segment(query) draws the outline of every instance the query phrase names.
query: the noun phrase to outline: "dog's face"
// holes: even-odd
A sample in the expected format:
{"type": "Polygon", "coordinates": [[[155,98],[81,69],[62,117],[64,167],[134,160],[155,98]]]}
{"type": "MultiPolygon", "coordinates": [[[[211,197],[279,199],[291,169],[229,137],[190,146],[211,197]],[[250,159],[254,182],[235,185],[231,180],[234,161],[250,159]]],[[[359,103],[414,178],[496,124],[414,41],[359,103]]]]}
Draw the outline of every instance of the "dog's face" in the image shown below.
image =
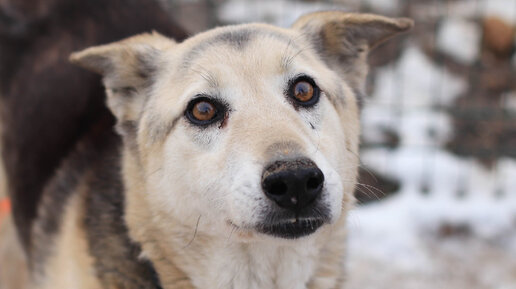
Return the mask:
{"type": "Polygon", "coordinates": [[[180,44],[155,33],[137,36],[114,44],[91,48],[73,55],[71,60],[103,75],[108,94],[108,104],[118,120],[118,131],[123,135],[127,153],[143,176],[146,200],[161,223],[203,223],[199,228],[206,234],[227,236],[227,232],[238,231],[234,238],[249,240],[277,238],[293,239],[309,235],[338,220],[351,201],[357,171],[359,130],[357,92],[361,91],[367,69],[365,58],[368,50],[391,35],[408,29],[412,23],[404,19],[392,19],[376,16],[326,12],[311,14],[300,19],[292,29],[282,29],[260,24],[241,25],[215,29],[196,36],[180,44]]]}
{"type": "Polygon", "coordinates": [[[220,226],[227,226],[290,238],[312,233],[322,224],[332,222],[339,217],[344,193],[349,194],[354,182],[358,130],[356,102],[353,93],[309,48],[309,43],[299,38],[299,34],[260,25],[247,25],[219,29],[184,43],[188,48],[179,53],[171,51],[170,55],[164,55],[165,67],[175,67],[157,73],[154,93],[141,116],[139,143],[158,143],[147,157],[148,170],[157,172],[149,176],[148,183],[158,203],[174,209],[175,217],[202,217],[203,222],[213,223],[216,232],[220,232],[220,226]],[[345,116],[346,124],[339,116],[339,110],[345,116]],[[151,132],[158,127],[163,131],[151,132]]]}

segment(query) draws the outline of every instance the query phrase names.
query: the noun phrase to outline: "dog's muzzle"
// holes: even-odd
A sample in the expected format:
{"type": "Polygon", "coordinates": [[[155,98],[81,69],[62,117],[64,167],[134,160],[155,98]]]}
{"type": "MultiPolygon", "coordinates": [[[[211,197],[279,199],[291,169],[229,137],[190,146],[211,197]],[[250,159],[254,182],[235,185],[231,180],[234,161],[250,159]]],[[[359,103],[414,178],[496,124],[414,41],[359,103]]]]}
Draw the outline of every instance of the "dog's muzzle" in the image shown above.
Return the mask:
{"type": "Polygon", "coordinates": [[[328,219],[325,208],[318,204],[318,200],[323,190],[324,184],[324,174],[313,161],[305,158],[300,159],[276,161],[268,166],[264,171],[262,177],[262,188],[265,195],[278,206],[272,209],[265,218],[264,224],[259,227],[261,232],[275,236],[285,238],[296,238],[310,234],[316,231],[328,219]]]}

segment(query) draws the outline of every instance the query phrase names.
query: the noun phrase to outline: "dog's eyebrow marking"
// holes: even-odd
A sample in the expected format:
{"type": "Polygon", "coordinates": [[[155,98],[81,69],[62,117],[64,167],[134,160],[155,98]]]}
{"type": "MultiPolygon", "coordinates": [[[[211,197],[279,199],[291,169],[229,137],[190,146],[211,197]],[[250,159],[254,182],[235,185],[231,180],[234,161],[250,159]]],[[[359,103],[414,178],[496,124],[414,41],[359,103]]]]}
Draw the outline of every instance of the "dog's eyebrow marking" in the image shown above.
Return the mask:
{"type": "Polygon", "coordinates": [[[239,49],[243,49],[246,44],[250,41],[252,30],[248,29],[244,29],[246,30],[229,31],[218,35],[214,37],[213,42],[213,44],[220,42],[223,42],[234,46],[239,49]]]}
{"type": "Polygon", "coordinates": [[[227,31],[216,35],[200,43],[189,51],[185,56],[183,62],[181,66],[183,68],[189,68],[194,59],[200,54],[210,47],[220,43],[224,43],[242,50],[251,39],[251,34],[258,30],[254,29],[243,29],[239,30],[227,31]]]}

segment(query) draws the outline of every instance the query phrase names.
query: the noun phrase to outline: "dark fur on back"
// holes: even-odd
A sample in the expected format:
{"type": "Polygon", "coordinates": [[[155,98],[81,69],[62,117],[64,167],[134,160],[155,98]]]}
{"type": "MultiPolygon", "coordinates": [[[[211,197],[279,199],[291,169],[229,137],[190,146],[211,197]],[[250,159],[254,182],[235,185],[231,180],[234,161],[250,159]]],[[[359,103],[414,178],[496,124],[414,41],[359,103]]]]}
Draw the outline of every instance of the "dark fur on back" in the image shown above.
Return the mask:
{"type": "Polygon", "coordinates": [[[9,194],[12,200],[15,222],[25,248],[31,247],[30,231],[42,193],[62,163],[74,150],[95,125],[97,130],[106,131],[110,138],[119,139],[112,131],[113,118],[104,105],[104,93],[99,77],[81,70],[69,64],[67,59],[71,52],[94,45],[110,42],[139,33],[155,30],[178,40],[184,39],[186,34],[172,22],[155,1],[146,0],[95,0],[81,1],[59,0],[2,0],[0,4],[0,84],[1,112],[3,131],[2,141],[3,157],[6,170],[9,194]]]}

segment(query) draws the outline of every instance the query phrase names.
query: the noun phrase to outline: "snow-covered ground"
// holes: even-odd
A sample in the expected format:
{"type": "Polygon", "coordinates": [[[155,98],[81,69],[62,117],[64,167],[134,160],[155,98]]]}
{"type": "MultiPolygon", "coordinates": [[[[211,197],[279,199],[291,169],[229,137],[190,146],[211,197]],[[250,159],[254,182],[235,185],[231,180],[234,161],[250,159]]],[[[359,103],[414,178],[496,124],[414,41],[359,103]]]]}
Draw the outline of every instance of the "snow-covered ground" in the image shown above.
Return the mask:
{"type": "MultiPolygon", "coordinates": [[[[459,157],[446,150],[444,146],[454,133],[448,109],[468,87],[467,81],[438,65],[428,58],[418,44],[409,41],[397,61],[375,71],[374,91],[365,103],[362,113],[365,143],[382,143],[389,132],[399,136],[399,143],[396,148],[369,148],[362,151],[362,163],[379,173],[400,181],[401,187],[398,193],[383,201],[354,208],[349,217],[348,288],[406,288],[415,289],[438,288],[471,288],[516,289],[516,160],[502,157],[489,169],[472,158],[459,157]]],[[[422,17],[444,17],[437,34],[437,49],[462,63],[473,63],[479,56],[481,29],[471,18],[496,15],[516,25],[516,0],[459,0],[436,6],[434,1],[429,1],[429,10],[420,11],[422,17]]],[[[263,21],[288,27],[300,14],[310,11],[334,8],[334,3],[282,1],[230,1],[219,10],[220,17],[226,22],[263,21]]],[[[400,13],[398,0],[368,0],[361,3],[387,14],[400,13]]],[[[508,107],[515,107],[514,92],[507,92],[505,98],[508,107]]],[[[355,10],[357,1],[338,1],[355,4],[337,7],[344,10],[355,10]]]]}
{"type": "Polygon", "coordinates": [[[380,173],[401,181],[401,189],[396,196],[378,203],[359,207],[350,214],[349,278],[350,288],[386,288],[384,284],[397,284],[401,288],[516,288],[516,160],[507,158],[499,159],[492,169],[488,169],[473,159],[461,158],[445,150],[443,145],[453,133],[448,116],[445,110],[466,87],[464,81],[435,65],[416,46],[410,46],[403,51],[398,63],[378,70],[374,92],[366,103],[362,115],[366,142],[380,142],[383,131],[394,131],[400,138],[400,145],[396,149],[382,148],[362,150],[362,162],[380,173]]]}

